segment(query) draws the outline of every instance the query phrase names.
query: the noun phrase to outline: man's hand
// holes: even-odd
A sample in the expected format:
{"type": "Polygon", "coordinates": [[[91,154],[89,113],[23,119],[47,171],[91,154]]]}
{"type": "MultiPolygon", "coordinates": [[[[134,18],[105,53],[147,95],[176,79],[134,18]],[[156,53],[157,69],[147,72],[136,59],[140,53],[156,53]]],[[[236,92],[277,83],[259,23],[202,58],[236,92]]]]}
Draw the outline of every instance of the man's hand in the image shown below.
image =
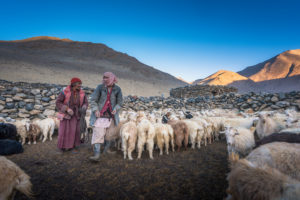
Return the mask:
{"type": "Polygon", "coordinates": [[[87,110],[87,106],[83,105],[82,108],[85,112],[87,110]]]}
{"type": "Polygon", "coordinates": [[[116,114],[116,110],[112,110],[114,111],[110,112],[114,115],[116,114]]]}
{"type": "Polygon", "coordinates": [[[98,118],[100,118],[100,111],[95,111],[95,116],[98,118]]]}

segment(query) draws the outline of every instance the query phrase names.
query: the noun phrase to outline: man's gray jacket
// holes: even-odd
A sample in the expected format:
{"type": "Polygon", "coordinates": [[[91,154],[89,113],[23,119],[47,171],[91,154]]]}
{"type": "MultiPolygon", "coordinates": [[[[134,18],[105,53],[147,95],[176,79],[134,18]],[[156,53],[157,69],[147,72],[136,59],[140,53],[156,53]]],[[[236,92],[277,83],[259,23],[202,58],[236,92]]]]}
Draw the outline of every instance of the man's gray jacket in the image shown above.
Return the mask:
{"type": "MultiPolygon", "coordinates": [[[[96,120],[95,111],[99,110],[100,112],[103,107],[106,101],[107,97],[107,89],[105,85],[101,84],[99,85],[98,85],[91,96],[90,100],[91,110],[92,111],[90,119],[90,126],[93,126],[96,120]]],[[[116,113],[114,116],[115,123],[116,127],[118,125],[120,120],[119,117],[119,111],[121,108],[123,102],[123,98],[121,88],[118,86],[114,84],[114,86],[112,88],[112,92],[110,96],[111,103],[112,109],[116,111],[116,113]]]]}

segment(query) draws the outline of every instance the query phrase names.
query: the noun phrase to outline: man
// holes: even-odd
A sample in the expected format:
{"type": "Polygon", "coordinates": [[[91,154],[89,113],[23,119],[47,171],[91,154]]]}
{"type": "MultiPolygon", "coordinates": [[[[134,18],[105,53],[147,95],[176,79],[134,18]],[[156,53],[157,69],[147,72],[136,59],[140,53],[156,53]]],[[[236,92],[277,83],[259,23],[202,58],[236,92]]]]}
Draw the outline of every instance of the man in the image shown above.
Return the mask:
{"type": "Polygon", "coordinates": [[[116,85],[117,81],[117,77],[111,72],[104,72],[102,84],[98,85],[97,87],[91,96],[91,101],[90,99],[92,113],[90,120],[90,126],[93,126],[92,146],[94,144],[94,156],[90,157],[90,160],[95,161],[99,161],[100,157],[100,150],[101,144],[103,144],[105,138],[105,144],[104,153],[110,153],[110,148],[112,141],[118,138],[118,134],[116,128],[119,123],[119,111],[123,102],[122,92],[120,87],[116,85]]]}

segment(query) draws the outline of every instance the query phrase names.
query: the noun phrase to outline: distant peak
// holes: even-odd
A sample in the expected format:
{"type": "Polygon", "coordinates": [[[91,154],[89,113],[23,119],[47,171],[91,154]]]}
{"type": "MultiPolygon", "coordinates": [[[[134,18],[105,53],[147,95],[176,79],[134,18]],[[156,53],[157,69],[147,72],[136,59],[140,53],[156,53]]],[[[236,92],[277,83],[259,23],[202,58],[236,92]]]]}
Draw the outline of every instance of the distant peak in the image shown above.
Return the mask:
{"type": "Polygon", "coordinates": [[[57,37],[45,36],[36,36],[38,37],[33,37],[21,40],[12,40],[8,42],[27,42],[32,41],[47,40],[55,40],[64,41],[68,42],[73,40],[71,40],[66,38],[62,39],[57,37]]]}
{"type": "Polygon", "coordinates": [[[290,50],[286,51],[286,53],[298,55],[300,55],[300,49],[296,49],[294,50],[290,50]]]}

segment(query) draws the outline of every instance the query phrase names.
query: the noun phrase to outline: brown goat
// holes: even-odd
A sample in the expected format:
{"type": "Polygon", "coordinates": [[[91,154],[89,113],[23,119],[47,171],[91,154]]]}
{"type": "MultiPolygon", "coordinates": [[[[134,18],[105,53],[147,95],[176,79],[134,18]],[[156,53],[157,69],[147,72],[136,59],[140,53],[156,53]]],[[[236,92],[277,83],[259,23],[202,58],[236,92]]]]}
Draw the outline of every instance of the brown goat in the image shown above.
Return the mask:
{"type": "Polygon", "coordinates": [[[27,124],[26,127],[27,134],[28,138],[28,144],[31,144],[31,140],[33,139],[33,143],[36,144],[36,138],[41,135],[41,130],[39,126],[35,124],[29,123],[31,124],[27,124]]]}
{"type": "Polygon", "coordinates": [[[177,151],[180,151],[181,146],[183,141],[184,143],[185,150],[187,150],[189,134],[188,130],[188,126],[182,121],[177,121],[171,120],[167,123],[171,125],[174,131],[175,138],[175,142],[177,146],[177,151]]]}

